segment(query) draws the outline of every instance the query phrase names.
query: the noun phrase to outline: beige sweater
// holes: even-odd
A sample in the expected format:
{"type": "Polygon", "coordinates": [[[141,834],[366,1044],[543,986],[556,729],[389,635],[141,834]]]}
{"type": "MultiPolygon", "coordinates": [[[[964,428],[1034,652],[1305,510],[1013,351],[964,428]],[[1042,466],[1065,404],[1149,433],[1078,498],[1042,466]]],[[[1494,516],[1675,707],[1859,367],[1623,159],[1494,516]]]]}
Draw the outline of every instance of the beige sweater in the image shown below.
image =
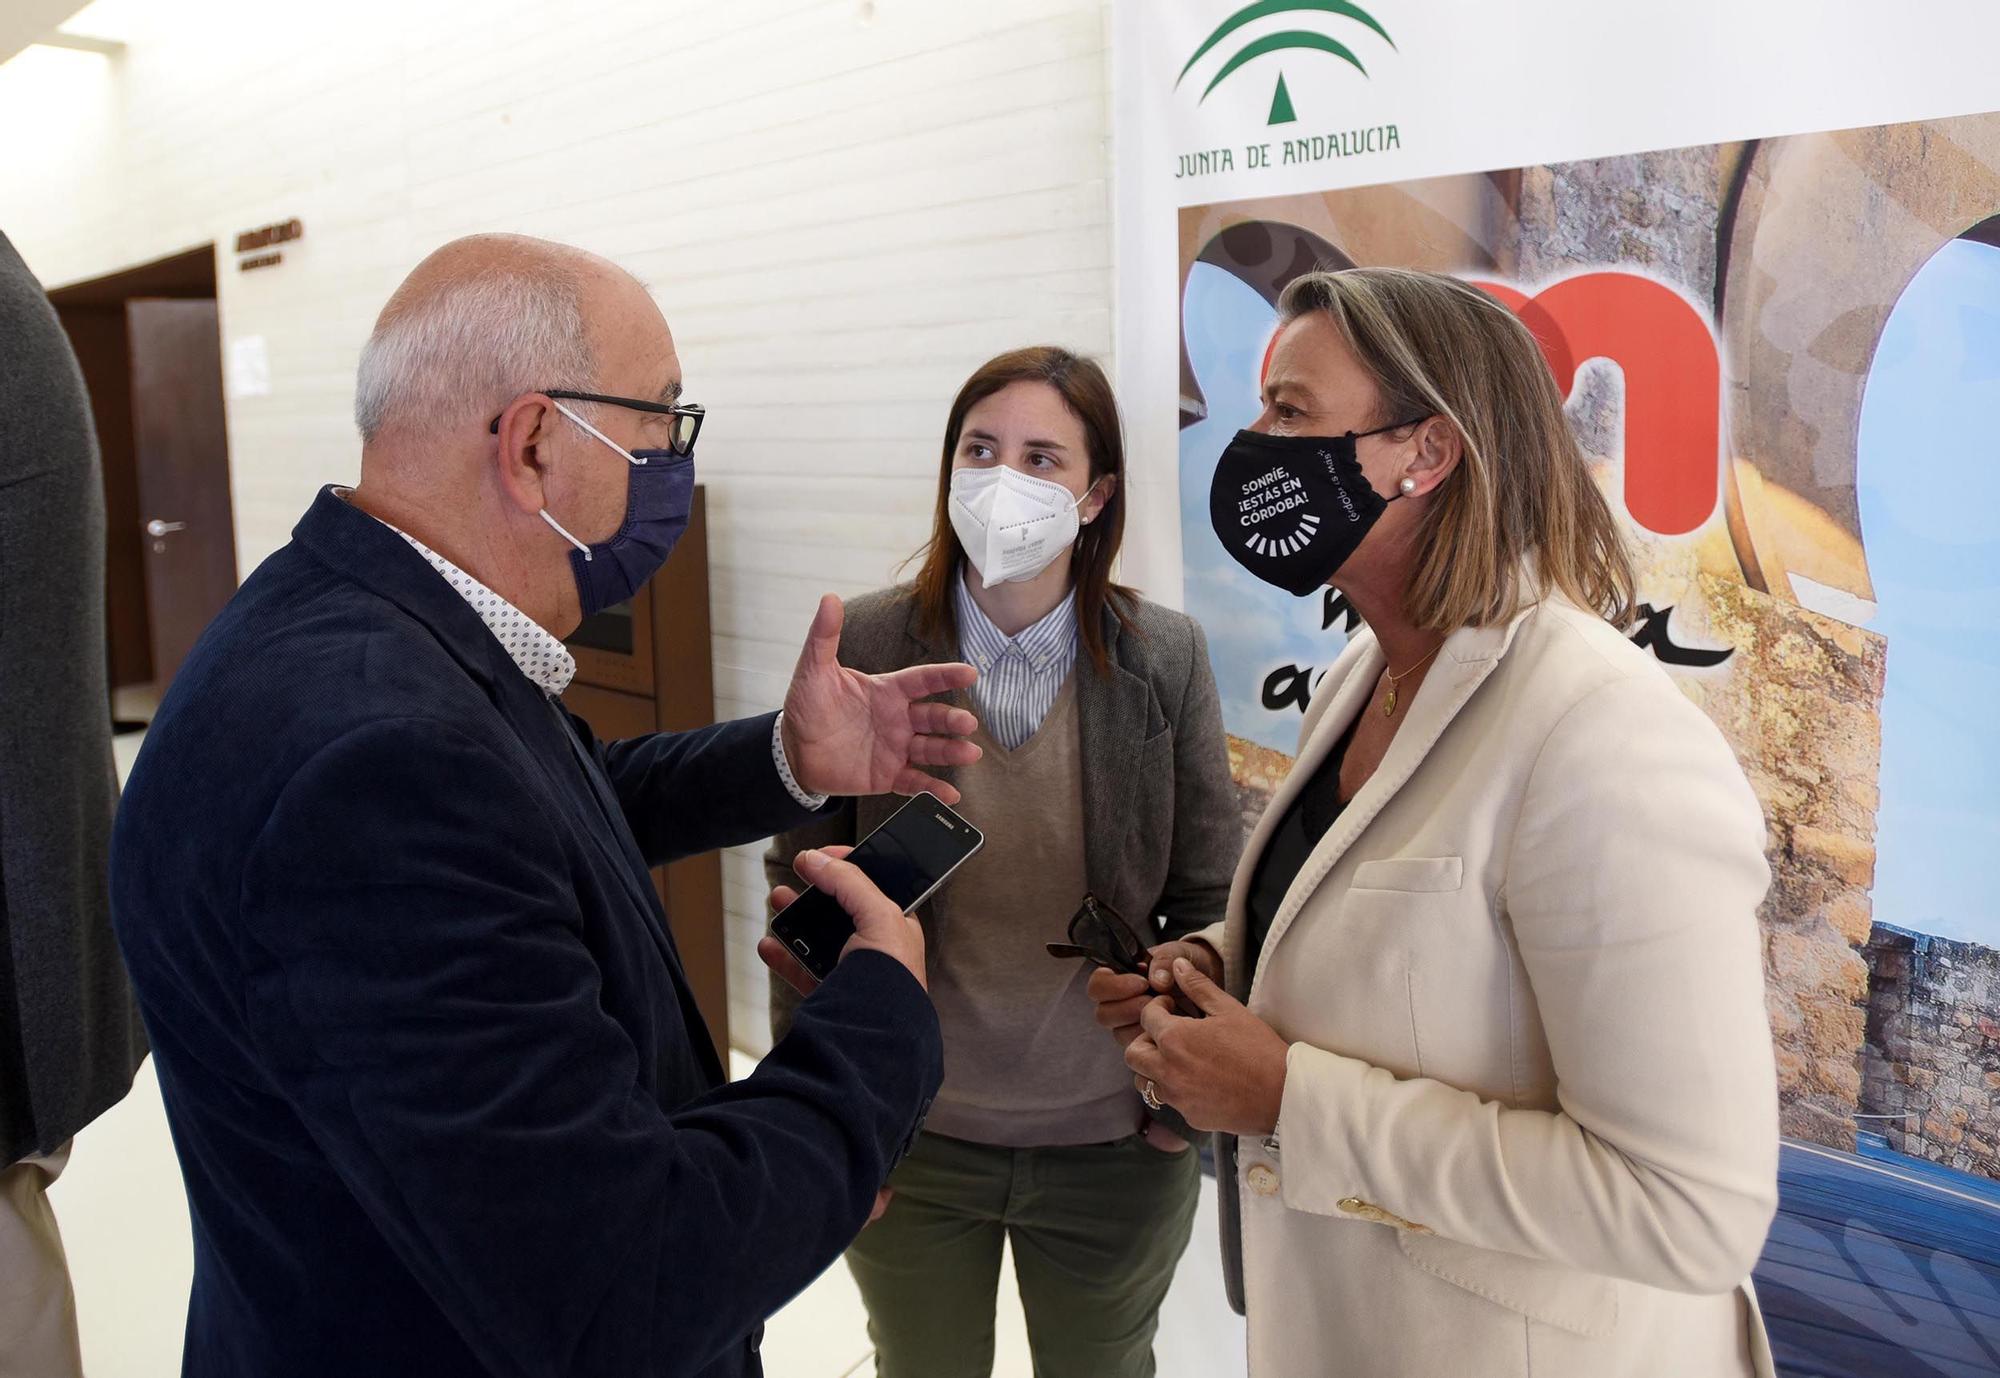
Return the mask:
{"type": "MultiPolygon", "coordinates": [[[[937,767],[936,775],[966,791],[965,816],[986,834],[992,866],[1008,847],[1022,868],[1036,873],[1043,852],[1079,842],[1089,888],[1138,926],[1159,918],[1169,936],[1195,930],[1219,917],[1241,846],[1240,806],[1230,776],[1219,702],[1200,629],[1184,615],[1141,601],[1131,606],[1132,628],[1106,611],[1100,623],[1110,664],[1104,673],[1080,657],[1066,690],[1076,695],[1061,729],[1044,728],[1047,744],[1059,741],[1066,775],[1059,791],[1020,790],[1020,762],[990,749],[987,767],[1008,758],[1007,780],[980,777],[980,767],[937,767]],[[1011,789],[1026,802],[1012,806],[992,793],[1011,789]]],[[[1007,943],[990,954],[1007,972],[982,978],[1009,983],[1006,997],[966,991],[968,965],[958,963],[944,1021],[948,1046],[969,1054],[983,1033],[1012,1038],[1005,1028],[960,1027],[960,1017],[998,1007],[1009,1028],[1046,1031],[1024,1040],[1037,1063],[1010,1064],[991,1038],[974,1067],[960,1066],[952,1088],[969,1093],[984,1135],[996,1118],[1024,1132],[1029,1122],[1077,1123],[1041,1142],[1106,1140],[1135,1130],[1142,1110],[1115,1043],[1087,1017],[1080,963],[1051,959],[1040,945],[1061,935],[1086,886],[1080,879],[1040,905],[1013,889],[993,922],[1007,943]],[[1115,1089],[1128,1099],[1129,1110],[1113,1115],[1115,1089]]],[[[868,675],[960,659],[955,634],[923,628],[911,589],[895,587],[850,600],[840,646],[841,664],[868,675]]],[[[764,858],[769,884],[797,886],[792,860],[802,848],[854,844],[907,802],[883,795],[853,799],[776,839],[764,858]]],[[[931,947],[934,987],[940,935],[951,945],[979,945],[964,887],[977,873],[955,877],[921,910],[931,947]]],[[[771,978],[773,1037],[783,1037],[800,998],[782,978],[771,978]]],[[[1022,749],[1032,761],[1042,751],[1032,738],[1022,749]]],[[[956,1133],[975,1133],[960,1117],[956,1133]]]]}
{"type": "Polygon", "coordinates": [[[1134,1133],[1142,1110],[1118,1047],[1095,1022],[1085,990],[1086,964],[1052,958],[1043,944],[1064,939],[1067,924],[1086,892],[1082,769],[1074,672],[1036,734],[1011,753],[978,732],[983,759],[959,773],[960,812],[986,834],[984,848],[960,869],[933,902],[926,938],[931,990],[945,1036],[945,1079],[925,1125],[930,1132],[980,1143],[1021,1147],[1102,1142],[1134,1133]]]}

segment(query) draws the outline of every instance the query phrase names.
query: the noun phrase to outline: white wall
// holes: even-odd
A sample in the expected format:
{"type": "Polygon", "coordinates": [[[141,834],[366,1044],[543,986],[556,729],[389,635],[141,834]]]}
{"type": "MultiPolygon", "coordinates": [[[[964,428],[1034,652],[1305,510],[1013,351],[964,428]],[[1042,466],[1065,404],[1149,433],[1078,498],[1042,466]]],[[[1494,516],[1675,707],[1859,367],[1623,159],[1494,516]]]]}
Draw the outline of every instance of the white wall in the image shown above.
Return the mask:
{"type": "MultiPolygon", "coordinates": [[[[349,418],[353,363],[376,311],[402,275],[437,243],[468,231],[506,229],[567,240],[615,257],[651,284],[677,335],[692,397],[712,408],[701,460],[709,495],[717,712],[734,717],[777,705],[817,594],[878,587],[925,535],[944,410],[967,371],[1000,349],[1043,340],[1108,354],[1113,307],[1104,0],[603,0],[466,0],[245,8],[218,0],[102,0],[84,17],[129,43],[121,59],[33,48],[0,69],[0,225],[51,287],[216,241],[223,335],[267,339],[273,391],[228,404],[239,564],[245,574],[282,542],[320,484],[356,478],[359,451],[349,418]],[[239,274],[229,247],[237,231],[296,216],[307,231],[278,268],[239,274]]],[[[725,858],[735,1036],[748,1048],[763,1044],[765,987],[750,947],[763,922],[761,871],[750,850],[725,858]]]]}

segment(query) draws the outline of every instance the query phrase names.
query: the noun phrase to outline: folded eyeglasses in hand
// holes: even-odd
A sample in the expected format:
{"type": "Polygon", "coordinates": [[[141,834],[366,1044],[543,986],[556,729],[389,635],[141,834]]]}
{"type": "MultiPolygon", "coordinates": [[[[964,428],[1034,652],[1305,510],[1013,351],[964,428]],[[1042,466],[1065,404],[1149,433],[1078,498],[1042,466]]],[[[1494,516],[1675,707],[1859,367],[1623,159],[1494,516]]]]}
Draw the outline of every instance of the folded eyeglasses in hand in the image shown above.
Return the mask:
{"type": "MultiPolygon", "coordinates": [[[[1068,943],[1046,943],[1046,951],[1059,959],[1082,958],[1109,970],[1146,977],[1150,971],[1149,945],[1123,916],[1093,894],[1087,893],[1067,927],[1068,943]]],[[[1172,995],[1178,1013],[1191,1017],[1201,1017],[1202,1012],[1177,991],[1172,995]]]]}

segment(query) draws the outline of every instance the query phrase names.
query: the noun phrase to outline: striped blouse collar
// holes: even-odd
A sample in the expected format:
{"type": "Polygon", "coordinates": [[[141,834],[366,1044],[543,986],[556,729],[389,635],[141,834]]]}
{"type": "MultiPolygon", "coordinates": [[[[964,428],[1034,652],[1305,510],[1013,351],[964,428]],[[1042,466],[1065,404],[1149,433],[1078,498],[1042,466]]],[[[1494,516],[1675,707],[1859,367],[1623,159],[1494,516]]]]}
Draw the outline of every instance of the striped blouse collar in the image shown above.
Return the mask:
{"type": "Polygon", "coordinates": [[[1073,659],[1078,642],[1078,621],[1074,596],[1065,598],[1046,616],[1011,639],[996,626],[974,600],[963,568],[954,589],[955,610],[961,641],[961,653],[984,674],[1011,650],[1019,653],[1038,672],[1065,666],[1073,659]]]}

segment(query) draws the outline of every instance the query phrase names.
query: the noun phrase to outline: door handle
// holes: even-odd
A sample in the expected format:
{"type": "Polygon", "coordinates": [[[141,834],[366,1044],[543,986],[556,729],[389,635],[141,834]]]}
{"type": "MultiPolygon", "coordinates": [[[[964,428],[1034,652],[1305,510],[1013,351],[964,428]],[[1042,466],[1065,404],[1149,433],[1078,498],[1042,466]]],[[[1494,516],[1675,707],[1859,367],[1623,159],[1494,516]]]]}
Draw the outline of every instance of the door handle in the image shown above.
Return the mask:
{"type": "Polygon", "coordinates": [[[148,535],[156,539],[163,537],[169,533],[184,530],[187,524],[183,522],[169,522],[156,518],[148,522],[145,529],[148,535]]]}

